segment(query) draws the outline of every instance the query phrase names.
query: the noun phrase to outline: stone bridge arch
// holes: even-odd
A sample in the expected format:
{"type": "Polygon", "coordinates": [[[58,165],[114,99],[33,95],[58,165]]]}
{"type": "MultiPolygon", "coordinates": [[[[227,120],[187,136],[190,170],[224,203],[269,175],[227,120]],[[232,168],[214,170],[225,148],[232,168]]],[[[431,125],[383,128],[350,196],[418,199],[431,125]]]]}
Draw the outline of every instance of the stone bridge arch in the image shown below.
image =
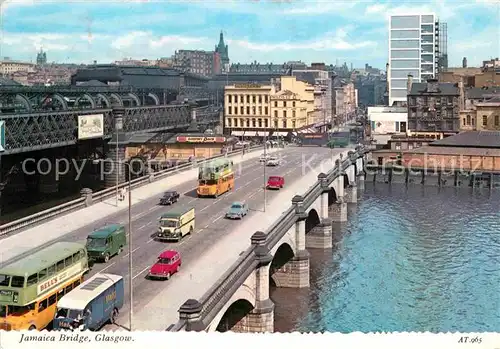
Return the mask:
{"type": "Polygon", "coordinates": [[[283,242],[277,249],[273,256],[273,259],[269,267],[269,285],[277,287],[290,287],[292,280],[290,280],[291,275],[288,270],[289,265],[288,264],[295,256],[295,252],[291,245],[287,242],[283,242]]]}
{"type": "Polygon", "coordinates": [[[305,234],[307,234],[310,232],[317,226],[321,223],[320,217],[316,209],[311,209],[309,212],[305,222],[305,234]]]}
{"type": "Polygon", "coordinates": [[[246,316],[255,308],[256,299],[253,285],[248,285],[245,283],[238,288],[238,289],[224,306],[212,322],[206,331],[211,332],[215,331],[220,332],[232,331],[237,332],[247,332],[243,329],[247,326],[248,317],[246,316]]]}
{"type": "Polygon", "coordinates": [[[332,187],[330,187],[327,194],[328,196],[328,205],[329,209],[331,207],[336,203],[337,203],[337,195],[335,189],[332,187]]]}

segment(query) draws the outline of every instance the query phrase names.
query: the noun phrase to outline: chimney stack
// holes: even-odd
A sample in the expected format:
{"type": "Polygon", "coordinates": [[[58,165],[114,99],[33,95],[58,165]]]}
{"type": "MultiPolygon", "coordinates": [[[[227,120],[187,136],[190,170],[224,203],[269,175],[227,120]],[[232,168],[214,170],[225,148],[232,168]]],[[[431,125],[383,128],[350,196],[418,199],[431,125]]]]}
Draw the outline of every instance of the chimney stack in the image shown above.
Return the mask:
{"type": "Polygon", "coordinates": [[[407,94],[410,94],[413,82],[413,76],[412,74],[408,74],[407,85],[407,94]]]}
{"type": "Polygon", "coordinates": [[[460,79],[458,83],[459,93],[459,108],[460,110],[464,110],[465,108],[465,97],[463,77],[460,77],[460,79]]]}
{"type": "Polygon", "coordinates": [[[467,58],[465,57],[463,57],[462,64],[463,68],[467,68],[467,58]]]}

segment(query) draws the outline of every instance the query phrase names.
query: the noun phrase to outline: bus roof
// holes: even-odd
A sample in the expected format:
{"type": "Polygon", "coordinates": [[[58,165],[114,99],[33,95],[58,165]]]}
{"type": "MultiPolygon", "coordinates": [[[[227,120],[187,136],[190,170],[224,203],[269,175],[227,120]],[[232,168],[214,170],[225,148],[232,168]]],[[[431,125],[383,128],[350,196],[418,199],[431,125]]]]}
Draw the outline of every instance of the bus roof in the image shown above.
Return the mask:
{"type": "Polygon", "coordinates": [[[107,238],[119,229],[123,227],[123,225],[119,224],[111,224],[96,230],[89,234],[89,237],[94,238],[107,238]]]}
{"type": "Polygon", "coordinates": [[[123,277],[119,275],[100,273],[98,273],[78,286],[58,300],[57,307],[61,308],[77,310],[83,310],[94,298],[113,285],[123,279],[123,277]]]}
{"type": "Polygon", "coordinates": [[[225,158],[218,158],[220,159],[215,159],[206,163],[205,163],[201,166],[206,167],[218,167],[226,165],[233,162],[229,159],[225,158]]]}
{"type": "Polygon", "coordinates": [[[50,266],[60,260],[62,256],[69,256],[85,248],[82,244],[70,242],[57,242],[41,250],[33,253],[17,261],[8,264],[0,268],[0,274],[24,276],[26,274],[30,275],[50,266]]]}
{"type": "Polygon", "coordinates": [[[189,207],[181,208],[183,207],[179,208],[176,208],[171,210],[167,212],[162,214],[160,218],[162,219],[167,218],[177,218],[194,209],[193,207],[189,207]]]}

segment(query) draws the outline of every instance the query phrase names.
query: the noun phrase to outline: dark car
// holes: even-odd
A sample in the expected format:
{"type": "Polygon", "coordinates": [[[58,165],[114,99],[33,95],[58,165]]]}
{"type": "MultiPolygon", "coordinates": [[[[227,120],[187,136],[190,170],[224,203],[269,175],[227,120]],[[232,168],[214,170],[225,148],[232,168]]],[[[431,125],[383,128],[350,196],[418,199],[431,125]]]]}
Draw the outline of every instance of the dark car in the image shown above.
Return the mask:
{"type": "Polygon", "coordinates": [[[167,191],[169,192],[165,192],[163,196],[160,200],[160,205],[170,205],[178,201],[180,195],[179,194],[177,191],[167,191]]]}

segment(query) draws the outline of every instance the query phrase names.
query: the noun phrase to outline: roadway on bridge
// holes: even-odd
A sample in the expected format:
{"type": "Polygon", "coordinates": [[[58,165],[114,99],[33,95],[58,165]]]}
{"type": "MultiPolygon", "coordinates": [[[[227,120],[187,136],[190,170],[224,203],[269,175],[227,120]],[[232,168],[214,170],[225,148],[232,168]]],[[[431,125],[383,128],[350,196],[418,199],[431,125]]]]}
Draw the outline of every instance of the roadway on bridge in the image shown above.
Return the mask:
{"type": "MultiPolygon", "coordinates": [[[[179,290],[187,290],[191,287],[174,275],[169,281],[152,281],[145,278],[150,267],[154,262],[159,253],[166,249],[175,249],[181,253],[183,263],[180,274],[187,270],[206,252],[213,249],[218,242],[238,229],[240,225],[252,219],[254,214],[262,211],[264,196],[263,188],[264,184],[262,165],[257,165],[257,158],[254,164],[248,166],[235,181],[235,190],[216,199],[199,199],[192,197],[192,192],[184,187],[185,193],[176,205],[183,206],[194,206],[196,211],[197,232],[179,243],[160,243],[153,240],[151,234],[155,231],[159,210],[153,206],[141,216],[134,221],[136,232],[140,237],[134,237],[133,247],[134,261],[133,272],[134,312],[142,310],[162,290],[167,287],[174,287],[179,290]],[[223,218],[232,201],[245,201],[250,207],[249,215],[241,221],[231,221],[223,218]]],[[[292,185],[301,178],[303,158],[307,160],[313,156],[310,163],[311,167],[315,167],[322,161],[331,156],[331,152],[324,151],[318,157],[318,148],[289,148],[283,156],[284,164],[275,168],[270,167],[266,168],[267,175],[284,175],[286,183],[285,188],[292,185]]],[[[159,326],[155,326],[155,330],[164,329],[177,319],[177,304],[181,304],[190,296],[183,292],[174,292],[168,302],[176,306],[169,319],[158,319],[159,326]]],[[[128,254],[119,259],[112,260],[102,269],[96,267],[93,273],[101,270],[126,276],[128,284],[128,254]]],[[[128,326],[128,303],[123,309],[117,322],[124,327],[128,326]]],[[[268,191],[268,202],[279,195],[280,191],[268,191]]],[[[236,248],[227,250],[227,254],[234,254],[235,260],[240,250],[236,248]]],[[[110,325],[104,329],[116,329],[116,326],[110,325]]],[[[249,239],[243,238],[245,245],[249,245],[249,239]]],[[[283,201],[290,201],[291,197],[283,197],[283,201]]],[[[146,330],[141,323],[140,328],[136,327],[134,329],[146,330]]],[[[302,191],[306,191],[309,187],[304,187],[302,191]]],[[[128,298],[128,285],[126,291],[128,298]]],[[[221,274],[226,270],[220,270],[221,274]]]]}

